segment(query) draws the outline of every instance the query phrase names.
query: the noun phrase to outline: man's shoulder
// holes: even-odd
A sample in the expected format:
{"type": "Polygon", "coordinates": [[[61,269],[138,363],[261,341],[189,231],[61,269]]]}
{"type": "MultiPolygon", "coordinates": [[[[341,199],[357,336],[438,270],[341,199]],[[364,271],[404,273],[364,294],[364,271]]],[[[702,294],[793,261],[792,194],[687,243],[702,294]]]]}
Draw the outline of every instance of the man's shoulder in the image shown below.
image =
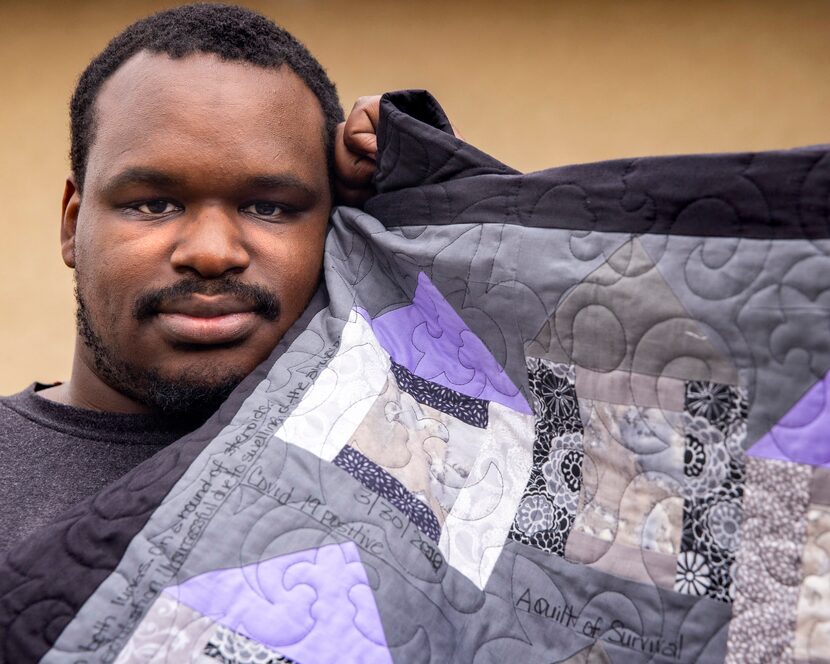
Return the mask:
{"type": "Polygon", "coordinates": [[[0,396],[0,437],[4,434],[8,425],[20,426],[30,423],[36,426],[42,426],[37,420],[36,414],[37,409],[35,400],[41,400],[35,393],[48,386],[34,381],[29,386],[17,393],[5,396],[0,396]]]}
{"type": "Polygon", "coordinates": [[[66,510],[121,477],[170,443],[182,434],[162,429],[150,416],[127,415],[87,410],[52,401],[38,394],[46,386],[35,383],[24,390],[11,396],[0,397],[0,553],[41,526],[55,519],[66,510]]]}
{"type": "Polygon", "coordinates": [[[31,436],[34,432],[47,431],[60,431],[62,418],[58,407],[37,394],[41,390],[56,384],[46,384],[34,382],[18,393],[6,396],[0,396],[0,439],[6,440],[19,438],[23,435],[31,436]]]}

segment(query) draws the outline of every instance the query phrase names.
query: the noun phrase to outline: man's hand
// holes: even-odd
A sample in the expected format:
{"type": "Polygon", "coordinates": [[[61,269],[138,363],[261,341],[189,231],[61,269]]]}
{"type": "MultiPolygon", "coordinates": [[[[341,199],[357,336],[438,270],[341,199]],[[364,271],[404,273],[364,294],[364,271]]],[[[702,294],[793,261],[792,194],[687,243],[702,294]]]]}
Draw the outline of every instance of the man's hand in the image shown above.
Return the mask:
{"type": "MultiPolygon", "coordinates": [[[[337,203],[361,207],[365,201],[375,193],[372,179],[376,170],[377,143],[376,130],[379,119],[381,95],[359,97],[355,103],[345,122],[338,125],[335,140],[334,152],[335,166],[335,190],[337,203]]],[[[457,128],[451,124],[455,137],[464,140],[457,128]]]]}
{"type": "Polygon", "coordinates": [[[360,207],[374,192],[372,181],[376,168],[377,143],[376,130],[379,118],[381,95],[360,97],[355,103],[345,122],[338,125],[335,140],[334,152],[335,166],[335,192],[338,203],[360,207]]]}

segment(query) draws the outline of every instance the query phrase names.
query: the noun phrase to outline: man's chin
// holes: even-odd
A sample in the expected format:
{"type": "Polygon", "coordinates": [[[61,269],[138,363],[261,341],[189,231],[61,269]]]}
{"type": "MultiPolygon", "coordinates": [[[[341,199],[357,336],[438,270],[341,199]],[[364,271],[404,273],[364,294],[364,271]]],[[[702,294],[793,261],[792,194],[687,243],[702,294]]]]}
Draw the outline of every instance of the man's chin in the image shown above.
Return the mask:
{"type": "Polygon", "coordinates": [[[167,415],[206,417],[215,411],[227,398],[243,379],[245,375],[234,375],[227,377],[220,382],[201,382],[189,380],[170,380],[150,379],[144,386],[140,401],[161,413],[167,415]]]}
{"type": "Polygon", "coordinates": [[[112,356],[103,357],[99,354],[95,359],[95,373],[112,388],[162,416],[192,421],[203,421],[221,405],[246,376],[245,372],[219,365],[205,363],[176,371],[162,373],[159,368],[114,361],[112,356]]]}
{"type": "Polygon", "coordinates": [[[219,372],[216,367],[208,376],[201,372],[186,372],[176,375],[163,375],[155,369],[124,365],[116,367],[111,366],[105,367],[97,367],[99,374],[110,386],[161,415],[191,419],[205,419],[221,405],[244,378],[246,374],[235,371],[219,372]]]}
{"type": "Polygon", "coordinates": [[[107,344],[93,325],[85,299],[82,295],[76,273],[76,298],[78,306],[76,313],[78,334],[90,355],[90,364],[95,374],[106,384],[120,393],[162,415],[188,419],[204,419],[217,409],[249,372],[239,369],[251,363],[235,355],[229,358],[202,358],[177,368],[166,366],[163,374],[159,366],[144,366],[133,362],[127,358],[152,354],[134,348],[132,353],[120,352],[117,346],[107,344]]]}

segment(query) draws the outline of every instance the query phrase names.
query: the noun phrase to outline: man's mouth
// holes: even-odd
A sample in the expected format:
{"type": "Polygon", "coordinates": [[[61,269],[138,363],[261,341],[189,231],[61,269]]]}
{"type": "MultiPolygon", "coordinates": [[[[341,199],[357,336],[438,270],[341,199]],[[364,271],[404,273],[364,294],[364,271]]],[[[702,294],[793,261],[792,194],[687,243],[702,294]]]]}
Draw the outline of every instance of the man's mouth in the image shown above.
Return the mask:
{"type": "Polygon", "coordinates": [[[156,315],[156,319],[164,335],[175,343],[197,345],[222,345],[237,342],[248,336],[257,324],[258,315],[254,304],[234,296],[222,295],[209,296],[196,293],[185,297],[175,298],[161,305],[156,315]]]}

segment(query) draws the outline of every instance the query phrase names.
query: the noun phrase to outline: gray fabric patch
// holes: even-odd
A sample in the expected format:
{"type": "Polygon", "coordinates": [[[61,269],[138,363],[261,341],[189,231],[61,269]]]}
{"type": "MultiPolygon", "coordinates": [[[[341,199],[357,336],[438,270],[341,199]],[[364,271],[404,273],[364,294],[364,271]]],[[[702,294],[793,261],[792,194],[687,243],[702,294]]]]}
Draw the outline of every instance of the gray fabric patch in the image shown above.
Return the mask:
{"type": "Polygon", "coordinates": [[[766,433],[830,367],[830,297],[830,240],[800,240],[776,241],[752,239],[649,235],[640,237],[640,241],[667,280],[686,311],[702,325],[710,342],[735,363],[740,373],[740,383],[749,390],[750,410],[745,446],[749,446],[766,433]]]}
{"type": "Polygon", "coordinates": [[[747,662],[773,662],[785,664],[793,661],[793,644],[797,606],[802,579],[800,570],[812,469],[806,466],[777,461],[747,457],[743,504],[744,517],[741,544],[736,557],[734,614],[730,625],[726,664],[743,664],[747,662]]]}
{"type": "Polygon", "coordinates": [[[731,362],[709,342],[706,331],[688,314],[638,241],[634,239],[624,245],[611,256],[608,261],[568,292],[559,304],[553,317],[534,341],[541,346],[541,354],[553,360],[600,372],[621,371],[686,380],[712,380],[722,383],[737,383],[737,375],[731,362]]]}
{"type": "Polygon", "coordinates": [[[576,392],[580,399],[609,402],[615,404],[657,408],[667,411],[680,412],[684,409],[685,399],[685,382],[675,378],[637,374],[624,371],[598,372],[579,367],[575,369],[576,377],[576,392]]]}

